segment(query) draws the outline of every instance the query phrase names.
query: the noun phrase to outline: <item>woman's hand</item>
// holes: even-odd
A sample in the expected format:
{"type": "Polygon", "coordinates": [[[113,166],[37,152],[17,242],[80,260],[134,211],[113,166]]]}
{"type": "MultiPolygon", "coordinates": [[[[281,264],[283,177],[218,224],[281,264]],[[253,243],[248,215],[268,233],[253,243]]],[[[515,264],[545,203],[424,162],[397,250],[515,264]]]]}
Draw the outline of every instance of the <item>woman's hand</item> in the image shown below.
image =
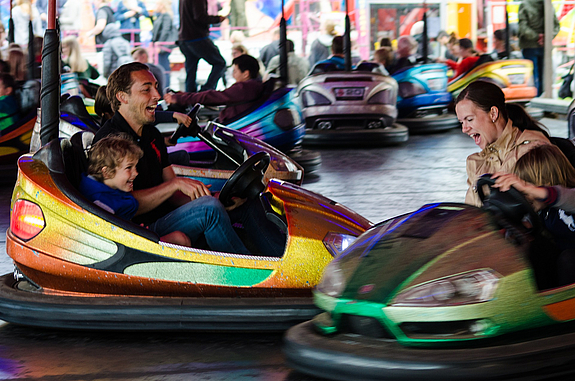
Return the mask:
{"type": "Polygon", "coordinates": [[[509,190],[511,186],[512,186],[519,191],[525,195],[528,199],[533,200],[542,200],[546,199],[548,195],[548,191],[543,187],[539,187],[527,182],[522,180],[514,174],[509,174],[497,172],[491,178],[496,180],[494,187],[499,189],[501,191],[505,192],[509,190]]]}
{"type": "Polygon", "coordinates": [[[189,116],[185,114],[177,112],[174,112],[173,117],[174,120],[177,121],[178,124],[183,124],[187,127],[189,127],[192,121],[192,118],[189,116]]]}

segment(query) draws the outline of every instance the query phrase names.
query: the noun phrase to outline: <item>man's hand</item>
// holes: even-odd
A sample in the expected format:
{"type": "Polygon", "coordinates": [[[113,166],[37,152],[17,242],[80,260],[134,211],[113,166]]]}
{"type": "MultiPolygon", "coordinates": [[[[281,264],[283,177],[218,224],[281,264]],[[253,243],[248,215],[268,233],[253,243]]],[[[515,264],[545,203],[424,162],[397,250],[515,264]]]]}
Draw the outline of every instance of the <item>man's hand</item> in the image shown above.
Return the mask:
{"type": "Polygon", "coordinates": [[[174,112],[173,116],[174,120],[176,120],[178,124],[183,124],[187,127],[189,127],[192,121],[192,118],[189,116],[185,114],[177,112],[174,112]]]}
{"type": "Polygon", "coordinates": [[[171,180],[176,188],[187,196],[193,200],[203,196],[207,196],[211,195],[209,188],[212,185],[206,185],[200,181],[182,177],[178,177],[172,180],[171,180]]]}

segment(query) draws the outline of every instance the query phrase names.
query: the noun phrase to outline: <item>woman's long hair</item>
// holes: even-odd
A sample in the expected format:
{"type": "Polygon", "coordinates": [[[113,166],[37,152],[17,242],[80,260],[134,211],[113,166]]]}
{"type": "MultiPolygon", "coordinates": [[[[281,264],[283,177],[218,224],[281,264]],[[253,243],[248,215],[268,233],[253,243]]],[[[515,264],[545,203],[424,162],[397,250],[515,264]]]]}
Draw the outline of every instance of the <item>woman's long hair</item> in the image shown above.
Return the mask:
{"type": "Polygon", "coordinates": [[[69,49],[68,64],[72,72],[78,73],[82,73],[88,70],[88,63],[86,59],[82,55],[80,46],[78,41],[75,36],[68,36],[62,40],[62,46],[67,46],[69,49]]]}

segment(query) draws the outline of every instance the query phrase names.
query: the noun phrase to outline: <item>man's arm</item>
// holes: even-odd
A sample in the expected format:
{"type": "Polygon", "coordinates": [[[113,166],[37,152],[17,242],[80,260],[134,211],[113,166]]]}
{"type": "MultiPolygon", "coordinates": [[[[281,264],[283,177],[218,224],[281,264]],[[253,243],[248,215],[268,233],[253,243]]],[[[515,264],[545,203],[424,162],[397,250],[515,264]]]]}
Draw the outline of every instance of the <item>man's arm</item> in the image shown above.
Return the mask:
{"type": "Polygon", "coordinates": [[[167,200],[170,199],[177,205],[182,205],[197,198],[211,194],[207,186],[200,181],[194,180],[188,178],[176,177],[172,167],[168,166],[163,169],[163,183],[155,187],[141,190],[133,191],[132,194],[139,203],[139,207],[136,216],[153,210],[167,200]]]}

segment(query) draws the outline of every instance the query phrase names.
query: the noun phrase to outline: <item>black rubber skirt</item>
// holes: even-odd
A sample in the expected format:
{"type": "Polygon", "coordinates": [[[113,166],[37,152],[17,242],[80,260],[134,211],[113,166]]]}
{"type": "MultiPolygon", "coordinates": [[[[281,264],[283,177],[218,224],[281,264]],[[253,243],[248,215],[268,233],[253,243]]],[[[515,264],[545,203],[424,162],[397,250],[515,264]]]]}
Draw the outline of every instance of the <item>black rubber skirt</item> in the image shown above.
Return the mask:
{"type": "Polygon", "coordinates": [[[12,273],[0,277],[0,319],[12,323],[29,326],[52,328],[100,330],[235,330],[280,331],[311,318],[320,311],[312,303],[312,298],[222,298],[180,297],[90,296],[47,295],[25,281],[15,281],[12,273]]]}
{"type": "Polygon", "coordinates": [[[401,144],[407,141],[409,136],[409,131],[407,127],[400,124],[396,123],[389,127],[369,129],[331,129],[327,130],[315,129],[307,129],[303,139],[303,144],[307,146],[344,147],[373,146],[384,146],[401,144]]]}
{"type": "Polygon", "coordinates": [[[405,347],[392,340],[367,338],[359,335],[343,334],[324,336],[315,332],[311,322],[305,322],[289,329],[284,338],[284,353],[288,365],[298,371],[316,376],[338,380],[502,380],[514,379],[532,380],[550,377],[562,377],[575,371],[572,361],[575,355],[575,333],[571,332],[527,341],[476,348],[454,349],[422,349],[405,347]]]}
{"type": "Polygon", "coordinates": [[[397,122],[407,127],[410,134],[421,134],[441,132],[456,128],[462,127],[456,115],[451,113],[444,114],[432,117],[410,118],[398,118],[397,122]]]}

